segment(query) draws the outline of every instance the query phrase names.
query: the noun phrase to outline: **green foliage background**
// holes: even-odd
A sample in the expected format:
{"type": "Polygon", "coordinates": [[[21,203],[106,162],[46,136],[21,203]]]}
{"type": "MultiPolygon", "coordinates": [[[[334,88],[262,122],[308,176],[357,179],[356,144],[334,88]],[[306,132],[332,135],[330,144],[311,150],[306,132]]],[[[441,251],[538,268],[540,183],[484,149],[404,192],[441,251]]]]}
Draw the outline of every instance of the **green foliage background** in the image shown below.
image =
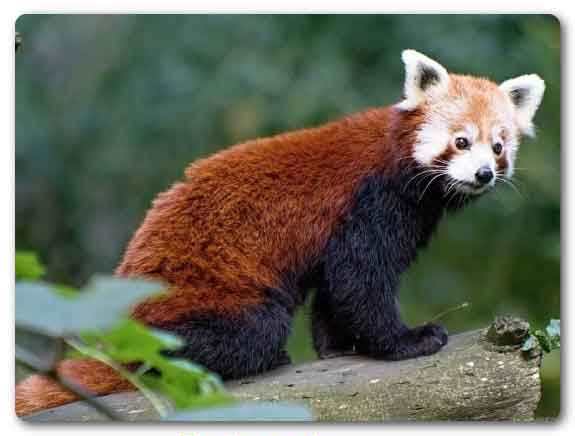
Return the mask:
{"type": "MultiPolygon", "coordinates": [[[[526,73],[537,73],[546,80],[547,90],[536,120],[539,130],[537,139],[525,141],[520,150],[516,180],[520,193],[504,185],[467,210],[445,221],[428,250],[405,278],[401,295],[402,308],[409,322],[423,322],[445,309],[469,300],[471,308],[452,314],[443,321],[452,332],[483,326],[499,313],[513,312],[541,326],[551,317],[559,317],[560,289],[560,27],[555,17],[539,15],[156,15],[24,15],[15,23],[24,40],[16,58],[16,247],[38,251],[51,281],[79,285],[95,272],[111,272],[120,259],[123,248],[156,194],[181,177],[187,163],[241,140],[315,125],[367,107],[394,103],[401,97],[403,74],[400,50],[412,47],[438,60],[451,71],[480,75],[499,81],[526,73]]],[[[559,412],[559,355],[556,351],[544,360],[544,396],[539,415],[554,416],[559,412]]],[[[312,358],[305,310],[297,319],[289,348],[296,361],[312,358]]]]}

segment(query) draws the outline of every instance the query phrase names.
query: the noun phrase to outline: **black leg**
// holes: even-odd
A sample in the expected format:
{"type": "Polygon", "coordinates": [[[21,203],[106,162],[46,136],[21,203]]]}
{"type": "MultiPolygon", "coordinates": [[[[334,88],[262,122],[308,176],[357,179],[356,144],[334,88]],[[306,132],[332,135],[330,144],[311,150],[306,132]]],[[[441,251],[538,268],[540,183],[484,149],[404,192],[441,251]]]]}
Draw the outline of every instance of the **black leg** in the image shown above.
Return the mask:
{"type": "Polygon", "coordinates": [[[183,322],[165,328],[185,338],[186,346],[179,350],[166,353],[168,355],[187,358],[218,374],[224,379],[235,379],[258,374],[290,363],[285,347],[291,324],[291,316],[285,308],[277,304],[269,303],[260,307],[247,309],[244,313],[232,316],[215,314],[198,314],[183,322]]]}
{"type": "Polygon", "coordinates": [[[329,358],[348,354],[352,354],[354,349],[353,336],[344,326],[340,324],[332,307],[332,303],[329,294],[325,288],[321,287],[316,291],[313,302],[312,309],[312,331],[314,347],[317,353],[320,358],[329,358]]]}
{"type": "Polygon", "coordinates": [[[440,326],[430,324],[411,329],[402,322],[396,298],[400,277],[415,257],[418,248],[428,235],[421,220],[417,205],[407,203],[392,192],[381,192],[381,185],[373,185],[359,194],[358,203],[328,244],[324,258],[324,273],[330,300],[331,317],[338,320],[338,324],[355,335],[354,341],[357,352],[378,358],[397,360],[435,353],[447,343],[447,332],[440,326]]]}
{"type": "Polygon", "coordinates": [[[276,356],[271,365],[270,366],[269,370],[284,366],[289,365],[292,363],[291,359],[288,353],[285,349],[282,349],[276,356]]]}
{"type": "MultiPolygon", "coordinates": [[[[339,304],[335,305],[334,314],[349,331],[355,332],[356,336],[354,340],[355,348],[358,353],[389,360],[400,360],[435,353],[447,343],[447,332],[443,327],[433,324],[428,324],[411,329],[402,322],[392,291],[383,285],[380,289],[374,290],[364,287],[365,291],[356,288],[351,296],[346,288],[332,287],[334,298],[339,304]],[[352,296],[359,300],[354,303],[352,296]]],[[[321,344],[327,344],[326,350],[340,347],[332,345],[331,338],[338,337],[330,333],[328,342],[317,341],[321,344]]],[[[367,285],[357,276],[359,287],[367,285]]],[[[336,283],[340,282],[335,274],[336,283]]]]}

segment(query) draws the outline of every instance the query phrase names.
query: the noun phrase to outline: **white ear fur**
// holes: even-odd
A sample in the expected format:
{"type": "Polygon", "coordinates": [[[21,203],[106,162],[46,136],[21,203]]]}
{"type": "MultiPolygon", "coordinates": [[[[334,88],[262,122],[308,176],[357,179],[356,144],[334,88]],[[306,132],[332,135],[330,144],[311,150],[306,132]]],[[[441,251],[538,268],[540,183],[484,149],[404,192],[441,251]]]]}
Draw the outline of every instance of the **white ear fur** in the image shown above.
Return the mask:
{"type": "Polygon", "coordinates": [[[405,65],[405,78],[404,89],[405,99],[396,106],[403,110],[412,110],[427,100],[432,99],[445,93],[448,89],[449,77],[447,70],[438,63],[424,55],[414,50],[409,49],[402,51],[402,60],[405,65]]]}
{"type": "Polygon", "coordinates": [[[529,74],[510,79],[500,84],[499,88],[509,96],[516,110],[516,118],[520,132],[529,136],[534,136],[534,130],[532,120],[541,102],[545,88],[545,83],[537,74],[529,74]]]}

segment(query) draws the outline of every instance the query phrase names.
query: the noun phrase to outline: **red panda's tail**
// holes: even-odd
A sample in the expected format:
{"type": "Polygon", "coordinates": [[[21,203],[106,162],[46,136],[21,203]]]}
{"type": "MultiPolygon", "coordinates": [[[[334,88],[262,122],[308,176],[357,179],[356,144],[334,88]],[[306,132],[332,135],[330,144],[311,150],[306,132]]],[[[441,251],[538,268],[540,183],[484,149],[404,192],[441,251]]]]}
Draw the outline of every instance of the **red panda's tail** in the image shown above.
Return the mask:
{"type": "MultiPolygon", "coordinates": [[[[57,368],[58,374],[81,386],[96,395],[103,395],[116,392],[134,390],[133,385],[123,378],[108,365],[93,359],[71,359],[60,362],[57,368]]],[[[77,400],[77,396],[50,378],[42,375],[32,375],[16,385],[15,398],[16,415],[20,416],[27,415],[42,410],[62,405],[77,400]]]]}

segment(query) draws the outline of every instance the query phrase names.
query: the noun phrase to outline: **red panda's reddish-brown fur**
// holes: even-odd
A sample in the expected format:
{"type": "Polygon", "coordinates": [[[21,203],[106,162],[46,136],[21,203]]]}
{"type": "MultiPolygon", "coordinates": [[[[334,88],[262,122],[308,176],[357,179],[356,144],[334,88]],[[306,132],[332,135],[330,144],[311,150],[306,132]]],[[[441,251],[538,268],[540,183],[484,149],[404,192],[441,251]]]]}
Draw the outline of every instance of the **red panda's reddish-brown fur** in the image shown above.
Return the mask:
{"type": "MultiPolygon", "coordinates": [[[[283,272],[297,269],[322,249],[338,220],[348,207],[360,182],[372,172],[384,167],[389,171],[411,152],[410,148],[399,149],[391,147],[390,135],[414,135],[414,127],[422,120],[419,112],[401,114],[391,109],[373,109],[317,128],[302,130],[240,144],[206,159],[193,163],[186,171],[186,179],[158,197],[128,247],[123,261],[117,269],[119,275],[159,278],[169,283],[172,289],[165,297],[148,299],[136,307],[133,317],[146,323],[160,327],[196,312],[214,311],[221,313],[231,313],[262,302],[261,289],[281,286],[280,279],[283,272]],[[170,220],[174,216],[180,217],[179,221],[170,220]]],[[[407,147],[413,138],[402,138],[407,147]]]]}

